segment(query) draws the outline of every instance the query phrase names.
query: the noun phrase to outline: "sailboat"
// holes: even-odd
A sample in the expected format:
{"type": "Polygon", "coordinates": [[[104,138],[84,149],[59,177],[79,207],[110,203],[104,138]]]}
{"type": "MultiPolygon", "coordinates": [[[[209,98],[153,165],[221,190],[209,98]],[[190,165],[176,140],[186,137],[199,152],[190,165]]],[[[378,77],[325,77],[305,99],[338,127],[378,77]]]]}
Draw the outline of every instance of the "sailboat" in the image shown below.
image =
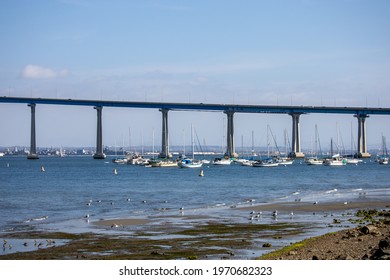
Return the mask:
{"type": "Polygon", "coordinates": [[[389,163],[389,159],[388,152],[386,146],[386,139],[382,134],[382,157],[381,155],[378,159],[378,163],[383,165],[387,165],[389,163]]]}
{"type": "Polygon", "coordinates": [[[354,142],[352,130],[352,123],[351,126],[351,156],[346,158],[347,164],[357,164],[361,161],[359,159],[354,157],[353,149],[354,150],[355,150],[354,148],[354,144],[353,144],[354,142]]]}
{"type": "Polygon", "coordinates": [[[63,148],[61,145],[60,150],[58,154],[58,156],[62,158],[63,156],[64,158],[65,154],[63,150],[63,148]]]}
{"type": "Polygon", "coordinates": [[[216,158],[212,161],[212,165],[230,165],[232,161],[230,158],[226,158],[227,157],[223,158],[216,158]]]}
{"type": "MultiPolygon", "coordinates": [[[[259,160],[252,163],[252,166],[255,167],[275,167],[279,166],[279,162],[271,158],[270,159],[270,154],[269,145],[270,147],[269,134],[270,128],[267,124],[267,159],[263,160],[259,160]]],[[[275,144],[275,145],[277,148],[279,150],[276,144],[276,142],[274,138],[275,144]]],[[[271,133],[272,135],[272,132],[271,133]]]]}
{"type": "Polygon", "coordinates": [[[332,157],[325,160],[323,164],[327,166],[342,166],[347,164],[347,163],[346,159],[343,158],[339,155],[341,154],[333,154],[333,140],[331,137],[331,151],[332,157]]]}
{"type": "Polygon", "coordinates": [[[168,159],[163,159],[160,158],[156,159],[151,159],[149,162],[152,167],[177,167],[178,165],[176,161],[172,161],[168,159]]]}
{"type": "Polygon", "coordinates": [[[279,165],[284,165],[284,166],[288,165],[292,165],[294,161],[294,159],[289,157],[287,157],[288,153],[287,148],[288,147],[287,143],[288,139],[287,130],[284,131],[285,150],[285,155],[287,156],[277,158],[277,163],[278,161],[279,165]]]}
{"type": "MultiPolygon", "coordinates": [[[[116,140],[115,142],[115,157],[116,158],[112,159],[113,163],[118,164],[126,164],[127,162],[127,157],[126,159],[123,154],[123,157],[117,157],[117,151],[116,140]]],[[[122,153],[124,153],[124,148],[122,145],[122,153]]]]}
{"type": "Polygon", "coordinates": [[[184,158],[178,162],[178,166],[182,168],[200,168],[203,164],[203,162],[195,160],[194,157],[194,141],[193,130],[193,126],[191,123],[191,133],[192,151],[192,158],[184,158]]]}
{"type": "Polygon", "coordinates": [[[317,150],[317,146],[320,146],[320,150],[321,152],[321,147],[319,139],[319,136],[318,132],[317,125],[315,125],[315,140],[314,155],[313,157],[309,157],[305,159],[305,163],[309,165],[322,165],[323,163],[323,159],[318,158],[317,150]]]}

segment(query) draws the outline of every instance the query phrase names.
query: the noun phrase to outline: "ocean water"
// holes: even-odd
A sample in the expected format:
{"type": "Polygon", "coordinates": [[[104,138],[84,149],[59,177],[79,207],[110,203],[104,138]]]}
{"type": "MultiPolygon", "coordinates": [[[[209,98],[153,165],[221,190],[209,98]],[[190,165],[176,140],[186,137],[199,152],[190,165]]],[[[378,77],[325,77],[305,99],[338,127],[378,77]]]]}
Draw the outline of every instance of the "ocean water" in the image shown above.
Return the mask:
{"type": "Polygon", "coordinates": [[[148,168],[131,165],[114,165],[109,157],[105,160],[96,160],[86,156],[69,156],[64,158],[52,157],[42,157],[38,160],[28,160],[24,157],[0,157],[0,232],[35,229],[54,229],[64,231],[92,231],[93,227],[85,221],[85,216],[89,215],[88,221],[116,218],[144,218],[179,215],[179,209],[183,207],[187,213],[222,215],[231,216],[221,209],[273,202],[294,201],[298,199],[309,202],[320,201],[346,201],[359,198],[364,199],[390,199],[390,166],[380,165],[371,160],[366,160],[362,163],[340,167],[320,166],[309,166],[297,159],[292,166],[269,168],[246,167],[235,164],[228,166],[203,166],[205,177],[198,177],[199,169],[164,168],[148,168]],[[45,167],[45,172],[41,172],[41,166],[45,167]],[[113,172],[113,168],[117,169],[117,176],[113,172]]]}

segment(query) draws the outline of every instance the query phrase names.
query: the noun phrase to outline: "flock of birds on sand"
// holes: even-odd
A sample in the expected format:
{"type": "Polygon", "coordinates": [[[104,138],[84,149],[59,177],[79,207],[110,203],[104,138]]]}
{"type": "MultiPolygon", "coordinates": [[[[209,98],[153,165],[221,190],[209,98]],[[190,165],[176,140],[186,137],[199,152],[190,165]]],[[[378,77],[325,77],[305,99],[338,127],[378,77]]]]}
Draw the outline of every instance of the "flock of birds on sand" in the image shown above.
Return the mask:
{"type": "MultiPolygon", "coordinates": [[[[33,243],[34,248],[40,249],[44,247],[50,247],[55,246],[56,242],[57,241],[50,239],[45,240],[47,241],[39,241],[35,239],[34,238],[32,245],[33,243]]],[[[7,249],[12,252],[13,246],[8,240],[4,239],[3,242],[3,252],[6,252],[7,250],[7,249]]],[[[24,247],[28,247],[29,245],[29,244],[26,240],[23,244],[24,247]]]]}

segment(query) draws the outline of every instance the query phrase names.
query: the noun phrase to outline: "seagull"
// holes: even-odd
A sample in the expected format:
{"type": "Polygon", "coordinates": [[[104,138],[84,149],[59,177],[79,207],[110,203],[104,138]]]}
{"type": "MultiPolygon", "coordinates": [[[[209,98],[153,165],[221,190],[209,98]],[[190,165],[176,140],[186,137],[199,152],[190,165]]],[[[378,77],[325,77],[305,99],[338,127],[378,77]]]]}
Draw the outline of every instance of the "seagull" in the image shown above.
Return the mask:
{"type": "Polygon", "coordinates": [[[83,217],[87,219],[89,218],[89,214],[87,214],[83,217]]]}
{"type": "Polygon", "coordinates": [[[290,217],[293,217],[294,213],[292,211],[290,214],[290,217]]]}
{"type": "Polygon", "coordinates": [[[316,201],[312,204],[315,205],[319,204],[318,203],[318,201],[316,201]]]}
{"type": "Polygon", "coordinates": [[[85,205],[90,206],[91,206],[91,203],[89,202],[85,205]]]}
{"type": "Polygon", "coordinates": [[[278,215],[278,211],[276,209],[274,212],[273,210],[272,216],[275,217],[278,215]]]}
{"type": "Polygon", "coordinates": [[[349,203],[346,201],[342,204],[347,205],[349,203]]]}
{"type": "Polygon", "coordinates": [[[131,199],[129,198],[127,198],[128,203],[131,199]]]}

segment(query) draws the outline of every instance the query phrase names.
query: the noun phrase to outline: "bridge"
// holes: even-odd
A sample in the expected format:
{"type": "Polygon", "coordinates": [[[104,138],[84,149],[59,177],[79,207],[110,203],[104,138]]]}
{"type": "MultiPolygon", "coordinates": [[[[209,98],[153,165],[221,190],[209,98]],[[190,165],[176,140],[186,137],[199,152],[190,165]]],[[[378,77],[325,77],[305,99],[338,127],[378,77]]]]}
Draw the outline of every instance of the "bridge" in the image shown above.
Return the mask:
{"type": "Polygon", "coordinates": [[[38,159],[36,144],[35,119],[36,104],[57,105],[82,106],[93,107],[97,112],[97,126],[96,151],[93,157],[96,159],[104,159],[103,146],[102,113],[103,107],[141,108],[156,109],[162,111],[162,143],[160,157],[169,157],[168,128],[168,113],[170,110],[195,111],[209,111],[222,112],[227,115],[227,146],[226,155],[230,157],[236,157],[234,141],[234,113],[258,113],[281,114],[289,114],[292,118],[292,144],[290,157],[301,158],[305,155],[301,152],[300,141],[300,116],[303,114],[320,113],[333,114],[349,114],[355,116],[358,121],[358,146],[357,157],[371,157],[367,150],[366,135],[366,119],[371,115],[390,115],[390,108],[350,107],[305,106],[244,105],[228,104],[181,103],[159,102],[106,101],[100,100],[65,99],[43,98],[12,97],[0,97],[0,103],[23,103],[28,105],[31,109],[31,127],[30,150],[27,159],[38,159]]]}

